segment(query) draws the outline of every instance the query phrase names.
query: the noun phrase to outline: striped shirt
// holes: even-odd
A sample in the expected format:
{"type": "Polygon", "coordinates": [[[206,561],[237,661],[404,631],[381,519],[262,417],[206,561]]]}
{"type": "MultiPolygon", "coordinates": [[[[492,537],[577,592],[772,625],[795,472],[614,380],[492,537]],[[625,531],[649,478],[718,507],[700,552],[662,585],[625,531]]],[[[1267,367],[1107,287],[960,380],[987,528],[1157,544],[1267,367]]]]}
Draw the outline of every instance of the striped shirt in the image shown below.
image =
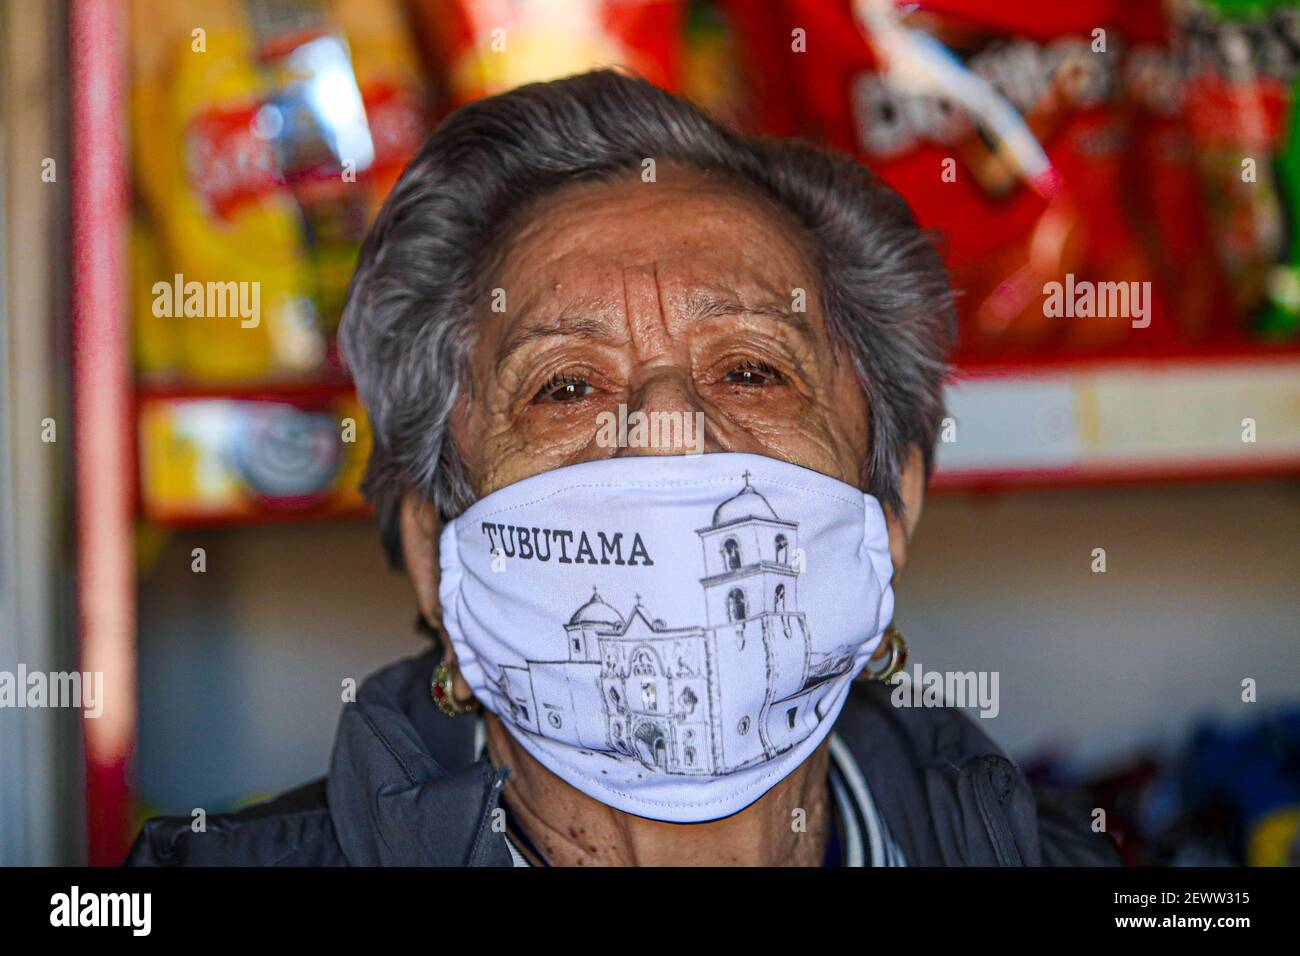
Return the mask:
{"type": "Polygon", "coordinates": [[[838,836],[842,849],[840,866],[900,867],[907,865],[906,859],[877,809],[866,779],[848,747],[835,732],[830,735],[830,760],[829,781],[838,811],[840,829],[838,836]]]}
{"type": "MultiPolygon", "coordinates": [[[[836,812],[828,856],[828,865],[855,867],[894,867],[907,865],[905,857],[876,808],[869,786],[850,750],[840,737],[833,732],[830,736],[830,765],[828,777],[836,812]]],[[[509,826],[505,841],[515,867],[532,866],[517,847],[516,840],[523,842],[528,838],[519,832],[511,834],[509,826]]],[[[483,760],[485,747],[485,732],[481,718],[476,727],[476,750],[483,760]]]]}

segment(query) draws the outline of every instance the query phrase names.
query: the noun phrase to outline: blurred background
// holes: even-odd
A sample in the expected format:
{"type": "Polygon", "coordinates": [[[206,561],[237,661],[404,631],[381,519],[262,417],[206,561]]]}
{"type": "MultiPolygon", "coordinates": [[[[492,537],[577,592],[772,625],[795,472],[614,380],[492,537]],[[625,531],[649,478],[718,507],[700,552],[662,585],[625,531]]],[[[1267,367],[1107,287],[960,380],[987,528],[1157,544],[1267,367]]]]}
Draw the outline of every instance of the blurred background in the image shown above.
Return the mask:
{"type": "Polygon", "coordinates": [[[1278,864],[1300,860],[1300,561],[1300,8],[1289,0],[926,0],[910,3],[802,0],[0,0],[0,202],[5,212],[0,244],[0,672],[102,671],[104,715],[0,705],[0,863],[118,863],[145,815],[226,811],[323,774],[346,681],[423,647],[407,582],[387,569],[357,487],[369,447],[365,420],[338,359],[334,335],[356,249],[387,190],[429,130],[457,105],[523,83],[616,64],[691,98],[737,129],[809,139],[853,154],[905,195],[941,247],[960,291],[961,338],[935,477],[899,596],[898,622],[924,669],[998,673],[998,716],[974,719],[1036,778],[1089,787],[1130,864],[1278,864]],[[212,317],[211,283],[230,290],[227,318],[212,317]]]}

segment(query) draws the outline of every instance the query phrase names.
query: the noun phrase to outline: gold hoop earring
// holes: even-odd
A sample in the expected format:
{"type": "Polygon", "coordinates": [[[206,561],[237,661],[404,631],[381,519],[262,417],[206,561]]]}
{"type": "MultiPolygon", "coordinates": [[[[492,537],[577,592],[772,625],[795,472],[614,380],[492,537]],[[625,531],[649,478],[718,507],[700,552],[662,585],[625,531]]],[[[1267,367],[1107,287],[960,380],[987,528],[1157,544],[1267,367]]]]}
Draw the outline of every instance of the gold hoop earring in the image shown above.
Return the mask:
{"type": "Polygon", "coordinates": [[[906,664],[908,649],[900,631],[891,623],[884,633],[883,640],[889,641],[890,657],[886,666],[881,671],[872,671],[869,666],[863,669],[859,676],[858,680],[886,683],[902,670],[906,664]]]}
{"type": "Polygon", "coordinates": [[[463,705],[457,702],[454,696],[452,674],[449,666],[444,662],[438,665],[433,674],[431,685],[431,695],[435,704],[444,715],[454,717],[467,713],[475,709],[475,704],[463,705]]]}

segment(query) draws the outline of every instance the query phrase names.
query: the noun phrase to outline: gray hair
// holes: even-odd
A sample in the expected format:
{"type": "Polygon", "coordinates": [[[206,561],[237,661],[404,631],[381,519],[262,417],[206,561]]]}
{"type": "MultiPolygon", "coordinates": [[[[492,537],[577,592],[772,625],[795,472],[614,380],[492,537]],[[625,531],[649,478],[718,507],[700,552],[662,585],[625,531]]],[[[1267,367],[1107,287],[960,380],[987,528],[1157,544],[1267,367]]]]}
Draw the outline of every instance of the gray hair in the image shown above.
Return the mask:
{"type": "Polygon", "coordinates": [[[403,172],[381,210],[362,248],[349,290],[340,331],[341,348],[372,425],[373,447],[363,489],[376,508],[384,544],[395,566],[401,563],[400,503],[411,489],[433,503],[446,521],[474,501],[463,462],[448,433],[449,418],[461,389],[469,386],[467,361],[493,255],[523,211],[545,194],[571,183],[605,180],[640,171],[646,157],[716,176],[782,208],[802,226],[815,264],[831,339],[850,357],[870,408],[871,451],[862,480],[865,488],[897,513],[901,512],[900,472],[910,444],[923,450],[927,477],[944,409],[942,391],[954,329],[952,289],[937,250],[917,225],[905,200],[853,159],[798,142],[745,138],[721,126],[699,108],[642,80],[611,71],[597,71],[547,83],[532,84],[466,105],[446,118],[403,172]]]}

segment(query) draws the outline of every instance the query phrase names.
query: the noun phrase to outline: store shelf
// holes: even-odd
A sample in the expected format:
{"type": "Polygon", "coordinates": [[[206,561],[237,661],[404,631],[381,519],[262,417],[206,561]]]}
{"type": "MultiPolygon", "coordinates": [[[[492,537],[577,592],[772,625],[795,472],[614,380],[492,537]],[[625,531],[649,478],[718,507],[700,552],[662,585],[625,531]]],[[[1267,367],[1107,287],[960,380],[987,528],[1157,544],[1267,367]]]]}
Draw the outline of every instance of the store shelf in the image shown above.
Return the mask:
{"type": "MultiPolygon", "coordinates": [[[[1300,473],[1300,349],[1261,351],[1257,346],[1160,355],[1045,358],[1000,363],[968,362],[949,387],[948,404],[953,426],[939,445],[934,490],[1266,477],[1300,473]],[[1250,438],[1245,420],[1254,421],[1254,442],[1250,438]]],[[[137,396],[141,514],[153,523],[178,528],[365,516],[368,510],[358,490],[370,446],[363,412],[346,380],[325,380],[231,388],[146,384],[137,396]],[[353,442],[343,441],[347,418],[357,423],[353,442]]]]}
{"type": "Polygon", "coordinates": [[[370,436],[359,402],[346,382],[296,382],[237,389],[146,386],[137,395],[137,428],[140,514],[155,524],[177,528],[364,516],[368,509],[358,490],[370,449],[370,436]]]}
{"type": "Polygon", "coordinates": [[[1036,360],[1034,364],[974,365],[958,373],[947,398],[954,429],[938,446],[935,489],[1083,483],[1168,481],[1300,474],[1300,352],[1225,349],[1205,354],[1051,360],[1036,360]]]}

